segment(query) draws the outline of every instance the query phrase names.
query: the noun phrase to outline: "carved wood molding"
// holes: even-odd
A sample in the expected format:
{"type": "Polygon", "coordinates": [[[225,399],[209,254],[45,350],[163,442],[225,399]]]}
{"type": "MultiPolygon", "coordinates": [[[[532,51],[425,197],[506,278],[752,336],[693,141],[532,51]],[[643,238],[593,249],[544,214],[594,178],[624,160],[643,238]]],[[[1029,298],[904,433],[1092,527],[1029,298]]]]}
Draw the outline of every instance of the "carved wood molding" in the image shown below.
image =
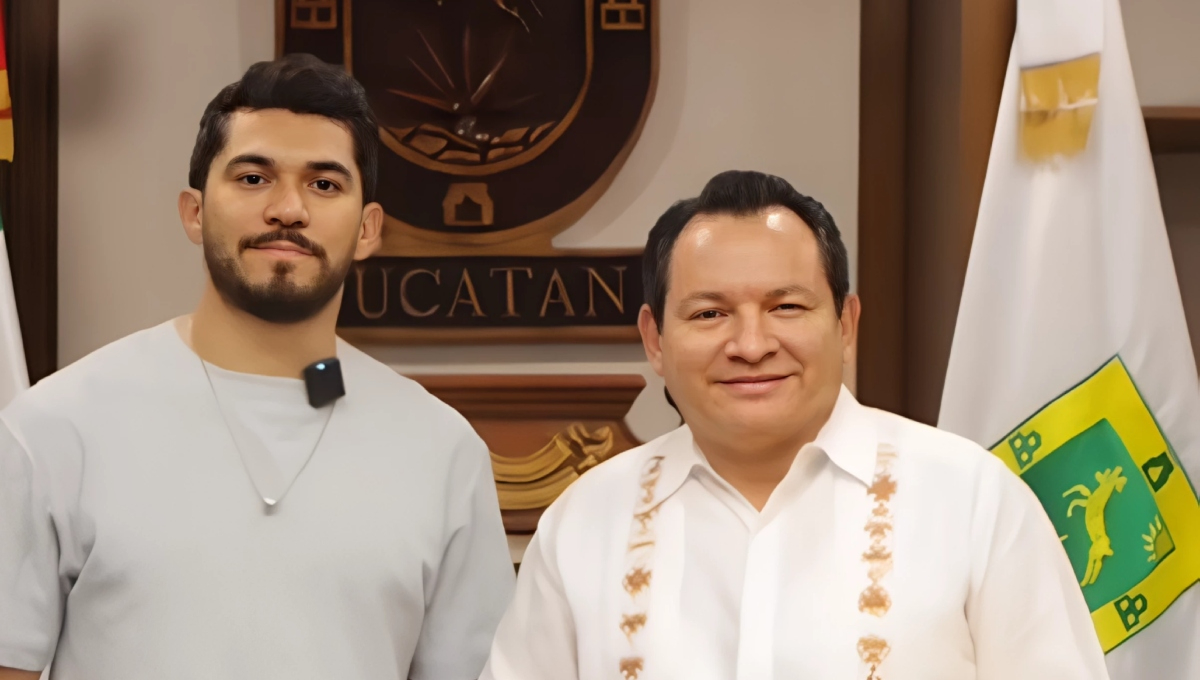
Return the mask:
{"type": "Polygon", "coordinates": [[[532,534],[543,511],[568,485],[588,470],[612,456],[641,444],[628,429],[624,418],[646,384],[641,375],[428,375],[411,377],[466,417],[490,448],[505,527],[510,534],[532,534]]]}
{"type": "Polygon", "coordinates": [[[645,387],[644,377],[638,375],[428,375],[410,377],[468,418],[571,418],[589,420],[623,420],[633,402],[645,387]]]}

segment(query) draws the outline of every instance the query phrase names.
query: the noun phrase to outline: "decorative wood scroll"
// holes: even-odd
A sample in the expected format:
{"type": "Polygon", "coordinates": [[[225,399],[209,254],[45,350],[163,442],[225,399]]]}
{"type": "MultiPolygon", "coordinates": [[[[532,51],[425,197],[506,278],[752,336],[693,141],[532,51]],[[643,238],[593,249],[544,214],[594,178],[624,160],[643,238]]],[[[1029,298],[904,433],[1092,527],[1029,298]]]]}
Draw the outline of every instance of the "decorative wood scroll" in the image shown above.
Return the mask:
{"type": "Polygon", "coordinates": [[[511,534],[532,534],[543,511],[576,479],[594,466],[640,443],[628,429],[624,418],[646,383],[640,375],[450,375],[446,376],[412,376],[433,394],[463,414],[489,446],[506,531],[511,534]]]}

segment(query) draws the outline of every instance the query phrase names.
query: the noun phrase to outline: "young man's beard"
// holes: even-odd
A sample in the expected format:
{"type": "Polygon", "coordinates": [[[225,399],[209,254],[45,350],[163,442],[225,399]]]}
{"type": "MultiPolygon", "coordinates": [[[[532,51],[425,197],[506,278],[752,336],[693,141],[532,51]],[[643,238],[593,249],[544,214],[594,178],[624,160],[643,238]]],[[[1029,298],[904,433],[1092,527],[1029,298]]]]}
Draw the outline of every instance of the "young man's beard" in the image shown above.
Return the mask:
{"type": "Polygon", "coordinates": [[[256,242],[268,243],[271,235],[306,247],[320,263],[320,272],[312,283],[302,286],[296,284],[290,277],[296,265],[288,262],[276,262],[273,275],[267,283],[253,284],[246,276],[237,258],[221,247],[215,238],[204,238],[204,254],[210,276],[216,290],[226,302],[264,321],[279,324],[296,323],[310,319],[323,310],[339,291],[346,279],[353,258],[347,256],[344,261],[332,266],[324,249],[294,231],[283,230],[243,240],[239,245],[239,254],[256,242]]]}

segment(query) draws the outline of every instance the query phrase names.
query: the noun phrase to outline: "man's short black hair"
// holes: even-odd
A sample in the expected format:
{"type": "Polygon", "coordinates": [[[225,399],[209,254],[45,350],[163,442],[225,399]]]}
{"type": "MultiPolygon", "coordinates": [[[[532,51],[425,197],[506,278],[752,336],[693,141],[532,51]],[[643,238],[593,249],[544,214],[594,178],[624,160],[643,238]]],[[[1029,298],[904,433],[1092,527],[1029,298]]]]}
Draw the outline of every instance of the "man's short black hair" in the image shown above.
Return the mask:
{"type": "Polygon", "coordinates": [[[739,217],[756,215],[775,207],[783,207],[795,213],[810,227],[816,237],[825,274],[833,294],[836,312],[840,318],[849,289],[849,268],[847,251],[832,217],[820,202],[797,191],[786,181],[776,176],[750,171],[727,171],[712,177],[698,197],[676,202],[660,217],[650,232],[643,256],[642,275],[646,299],[660,331],[663,325],[670,267],[674,245],[683,229],[698,215],[729,215],[739,217]]]}
{"type": "Polygon", "coordinates": [[[189,186],[203,192],[213,160],[228,142],[228,122],[232,113],[242,110],[284,109],[295,113],[320,115],[344,125],[352,136],[356,160],[362,179],[362,194],[364,203],[374,200],[378,170],[379,140],[378,125],[369,105],[365,90],[356,80],[342,69],[308,54],[290,54],[274,61],[256,63],[247,70],[242,79],[223,88],[204,110],[191,159],[188,178],[189,186]]]}

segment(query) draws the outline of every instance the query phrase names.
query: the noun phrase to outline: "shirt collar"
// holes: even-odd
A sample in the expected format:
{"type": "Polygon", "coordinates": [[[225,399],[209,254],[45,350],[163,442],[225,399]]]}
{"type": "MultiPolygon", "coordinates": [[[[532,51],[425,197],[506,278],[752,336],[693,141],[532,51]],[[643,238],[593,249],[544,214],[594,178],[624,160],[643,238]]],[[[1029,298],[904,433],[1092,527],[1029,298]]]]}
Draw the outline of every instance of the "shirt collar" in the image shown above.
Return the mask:
{"type": "Polygon", "coordinates": [[[860,404],[846,387],[842,386],[836,405],[829,419],[819,432],[815,441],[811,444],[824,452],[832,462],[867,486],[871,484],[874,476],[878,446],[878,438],[874,421],[870,416],[870,411],[860,404]]]}
{"type": "MultiPolygon", "coordinates": [[[[819,449],[836,465],[866,486],[871,484],[876,463],[877,434],[868,410],[859,403],[843,385],[831,416],[819,432],[816,440],[807,445],[819,449]]],[[[690,429],[685,425],[664,437],[654,454],[663,458],[660,475],[655,487],[655,504],[661,503],[677,491],[697,467],[711,469],[695,443],[690,429]]]]}

